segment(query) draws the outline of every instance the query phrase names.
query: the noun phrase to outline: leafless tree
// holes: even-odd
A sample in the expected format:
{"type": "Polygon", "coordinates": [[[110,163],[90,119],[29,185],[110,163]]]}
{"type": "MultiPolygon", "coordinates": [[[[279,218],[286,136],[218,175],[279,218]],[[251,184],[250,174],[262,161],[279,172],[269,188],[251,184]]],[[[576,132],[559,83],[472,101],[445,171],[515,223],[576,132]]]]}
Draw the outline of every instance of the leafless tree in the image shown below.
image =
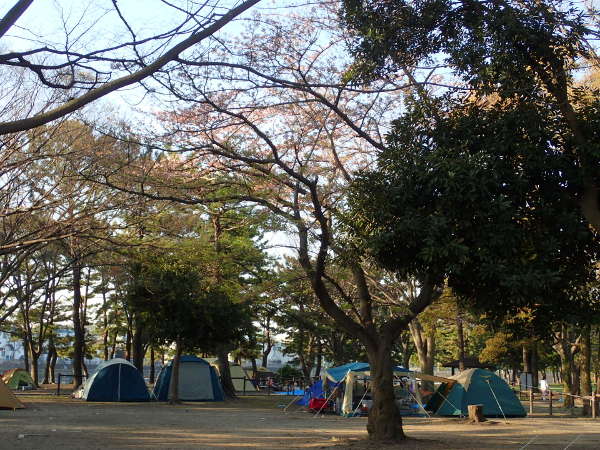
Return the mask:
{"type": "Polygon", "coordinates": [[[14,50],[8,50],[0,53],[0,67],[23,68],[22,76],[45,87],[54,101],[40,105],[30,105],[22,111],[21,117],[1,116],[0,135],[27,130],[50,122],[80,109],[91,102],[119,89],[139,83],[161,71],[179,63],[179,59],[190,49],[200,47],[202,52],[210,53],[211,47],[218,44],[217,32],[261,0],[253,0],[230,2],[215,0],[191,1],[174,1],[158,0],[149,6],[157,9],[157,14],[172,15],[177,22],[173,26],[148,33],[144,31],[144,23],[139,14],[128,17],[116,0],[108,7],[94,7],[94,1],[86,4],[81,14],[72,18],[67,13],[60,15],[62,23],[54,24],[64,30],[61,43],[57,43],[56,37],[48,35],[52,30],[25,30],[18,25],[28,10],[34,10],[38,3],[31,0],[17,0],[14,5],[0,20],[0,38],[20,38],[14,50]],[[116,28],[103,28],[106,16],[119,24],[116,28]],[[89,38],[106,35],[107,39],[89,38]],[[55,91],[63,95],[54,95],[55,91]]]}
{"type": "Polygon", "coordinates": [[[190,204],[232,200],[250,202],[260,205],[283,220],[294,237],[299,260],[322,307],[340,327],[359,340],[367,350],[373,379],[374,405],[369,416],[368,430],[372,438],[383,439],[401,434],[401,420],[394,402],[392,348],[395,341],[411,320],[427,307],[440,293],[442,281],[437,274],[424,273],[416,283],[417,295],[379,301],[368,281],[369,265],[344,242],[340,226],[340,215],[344,212],[345,191],[355,172],[370,165],[378,151],[383,148],[388,116],[401,105],[404,90],[412,84],[401,79],[381,80],[367,87],[355,88],[340,81],[349,60],[340,49],[344,36],[336,27],[334,13],[324,10],[317,17],[297,15],[289,20],[262,18],[259,26],[250,29],[242,42],[230,43],[209,62],[191,53],[178,73],[163,73],[157,79],[166,91],[178,98],[182,105],[178,110],[162,115],[169,132],[163,139],[163,158],[150,165],[131,160],[125,173],[123,164],[108,156],[89,172],[101,184],[128,192],[134,181],[145,181],[147,189],[140,193],[154,199],[175,200],[190,204]],[[344,266],[351,281],[338,279],[331,266],[333,261],[344,266]],[[220,189],[225,179],[231,189],[220,189]]]}

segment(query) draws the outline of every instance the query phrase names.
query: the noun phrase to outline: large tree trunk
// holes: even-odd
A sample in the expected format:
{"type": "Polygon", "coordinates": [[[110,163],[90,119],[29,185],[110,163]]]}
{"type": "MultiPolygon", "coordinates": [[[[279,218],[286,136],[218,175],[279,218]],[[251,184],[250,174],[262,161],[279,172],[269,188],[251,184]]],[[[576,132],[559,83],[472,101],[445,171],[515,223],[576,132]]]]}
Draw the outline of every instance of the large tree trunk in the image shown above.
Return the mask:
{"type": "Polygon", "coordinates": [[[47,384],[49,383],[50,365],[52,356],[52,352],[49,348],[47,355],[45,363],[44,372],[44,376],[42,382],[42,384],[47,384]]]}
{"type": "Polygon", "coordinates": [[[125,352],[125,358],[129,361],[131,361],[132,353],[132,334],[131,329],[132,328],[128,327],[126,335],[125,352]]]}
{"type": "Polygon", "coordinates": [[[28,337],[25,335],[23,335],[22,340],[23,351],[24,363],[24,369],[29,372],[30,370],[30,345],[28,337]]]}
{"type": "Polygon", "coordinates": [[[457,325],[457,347],[458,353],[457,358],[459,371],[461,372],[465,370],[465,352],[464,329],[463,324],[462,311],[460,307],[457,302],[456,327],[457,325]]]}
{"type": "Polygon", "coordinates": [[[105,361],[109,360],[109,337],[108,318],[108,314],[106,304],[107,304],[106,299],[106,293],[104,289],[102,293],[103,299],[103,331],[102,338],[104,358],[105,361]]]}
{"type": "Polygon", "coordinates": [[[367,427],[370,439],[378,441],[394,441],[406,438],[402,428],[402,418],[396,405],[393,386],[393,364],[391,356],[391,352],[392,348],[391,344],[383,344],[377,348],[369,348],[368,352],[371,374],[371,385],[373,400],[372,406],[369,413],[367,427]]]}
{"type": "Polygon", "coordinates": [[[569,409],[574,406],[572,394],[575,394],[575,387],[573,378],[575,373],[575,355],[579,338],[574,339],[574,332],[564,323],[560,325],[560,330],[555,335],[556,342],[555,349],[559,355],[561,360],[560,375],[563,385],[563,391],[572,395],[565,395],[564,406],[569,409]]]}
{"type": "Polygon", "coordinates": [[[82,303],[81,288],[81,268],[79,262],[74,262],[72,272],[73,278],[72,282],[73,296],[72,318],[74,329],[74,345],[72,362],[74,382],[74,389],[77,389],[82,383],[83,372],[82,372],[84,352],[84,335],[81,320],[81,307],[82,303]]]}
{"type": "Polygon", "coordinates": [[[155,352],[153,347],[151,347],[150,350],[150,367],[149,380],[150,384],[154,384],[155,380],[155,352]]]}
{"type": "Polygon", "coordinates": [[[52,381],[50,370],[52,361],[56,352],[56,349],[54,343],[54,338],[52,332],[49,336],[48,345],[48,350],[46,362],[45,367],[43,384],[47,384],[55,381],[52,381]]]}
{"type": "MultiPolygon", "coordinates": [[[[428,375],[433,375],[435,351],[435,336],[434,332],[426,332],[423,328],[418,319],[413,319],[409,324],[409,328],[416,348],[421,368],[421,372],[428,375]]],[[[423,388],[428,391],[433,392],[434,390],[433,382],[429,381],[424,381],[422,384],[423,388]]]]}
{"type": "Polygon", "coordinates": [[[532,379],[532,384],[533,388],[537,390],[539,383],[539,379],[538,356],[538,346],[537,339],[533,339],[531,343],[531,355],[530,359],[531,363],[532,379]]]}
{"type": "Polygon", "coordinates": [[[169,404],[173,405],[181,403],[179,399],[179,378],[180,360],[182,352],[182,347],[181,340],[177,338],[176,343],[176,348],[175,355],[173,361],[171,377],[169,389],[169,404]]]}
{"type": "Polygon", "coordinates": [[[39,354],[35,352],[31,351],[30,370],[30,374],[36,386],[37,385],[39,384],[39,370],[38,372],[39,366],[39,354]]]}
{"type": "MultiPolygon", "coordinates": [[[[320,377],[320,371],[321,373],[323,355],[322,354],[322,344],[321,340],[319,340],[317,346],[317,356],[315,372],[315,377],[320,377]]],[[[307,381],[310,382],[310,380],[307,381]]]]}
{"type": "Polygon", "coordinates": [[[56,351],[56,349],[53,353],[50,364],[49,374],[51,383],[56,383],[56,364],[58,355],[56,351]]]}
{"type": "MultiPolygon", "coordinates": [[[[582,369],[581,384],[581,395],[585,397],[592,395],[591,352],[591,328],[589,324],[582,329],[582,344],[581,348],[582,364],[581,371],[582,369]]],[[[591,402],[588,400],[584,400],[583,405],[583,415],[586,416],[591,415],[591,402]]]]}
{"type": "Polygon", "coordinates": [[[131,346],[132,350],[132,362],[135,367],[143,374],[144,366],[145,348],[144,341],[144,333],[143,326],[136,321],[136,324],[132,338],[132,342],[131,346]]]}
{"type": "Polygon", "coordinates": [[[528,345],[530,344],[525,343],[522,347],[522,354],[523,372],[530,373],[531,373],[531,366],[530,351],[528,345]]]}
{"type": "Polygon", "coordinates": [[[226,349],[222,347],[220,347],[217,352],[219,370],[221,381],[225,396],[229,398],[237,398],[235,388],[232,381],[228,358],[228,353],[226,349]]]}
{"type": "Polygon", "coordinates": [[[410,365],[410,359],[412,355],[413,349],[411,344],[412,338],[410,332],[405,331],[400,334],[398,345],[399,344],[402,357],[402,361],[401,366],[408,369],[410,365]]]}

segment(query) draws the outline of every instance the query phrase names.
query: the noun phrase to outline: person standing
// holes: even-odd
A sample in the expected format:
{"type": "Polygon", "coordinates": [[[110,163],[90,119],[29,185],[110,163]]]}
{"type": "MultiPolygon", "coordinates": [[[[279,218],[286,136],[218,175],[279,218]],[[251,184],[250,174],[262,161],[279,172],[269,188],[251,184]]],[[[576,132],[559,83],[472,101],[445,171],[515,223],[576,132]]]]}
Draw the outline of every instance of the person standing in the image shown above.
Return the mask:
{"type": "Polygon", "coordinates": [[[539,388],[542,395],[542,399],[544,402],[547,398],[548,390],[548,384],[545,375],[540,379],[539,384],[539,388]]]}

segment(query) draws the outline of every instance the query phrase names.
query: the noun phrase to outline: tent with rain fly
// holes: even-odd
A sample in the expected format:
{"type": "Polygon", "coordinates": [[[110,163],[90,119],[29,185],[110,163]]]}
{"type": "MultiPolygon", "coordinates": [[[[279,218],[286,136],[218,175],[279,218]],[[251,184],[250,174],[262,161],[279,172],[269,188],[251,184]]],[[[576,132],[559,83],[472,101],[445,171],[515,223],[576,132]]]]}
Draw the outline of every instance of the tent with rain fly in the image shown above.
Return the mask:
{"type": "Polygon", "coordinates": [[[36,389],[37,387],[34,381],[29,373],[25,369],[17,368],[6,371],[2,374],[2,381],[11,389],[36,389]]]}
{"type": "MultiPolygon", "coordinates": [[[[235,363],[230,361],[229,363],[230,373],[232,380],[234,388],[237,392],[242,392],[246,391],[255,392],[259,389],[253,384],[251,377],[247,373],[243,367],[235,363]]],[[[220,375],[217,358],[205,358],[215,369],[220,377],[220,375]]]]}
{"type": "Polygon", "coordinates": [[[468,405],[482,404],[484,417],[525,417],[526,413],[521,403],[507,383],[494,373],[484,369],[475,368],[466,370],[459,374],[451,377],[452,382],[442,383],[428,402],[426,408],[441,416],[468,416],[468,405]]]}
{"type": "MultiPolygon", "coordinates": [[[[224,396],[221,384],[215,368],[207,361],[198,357],[189,355],[183,355],[180,359],[178,391],[180,400],[185,401],[224,401],[224,396]]],[[[173,360],[161,369],[154,387],[153,395],[156,400],[162,401],[166,401],[170,399],[170,389],[173,360]]]]}
{"type": "Polygon", "coordinates": [[[16,397],[12,391],[4,384],[0,377],[0,409],[21,409],[25,407],[16,397]]]}
{"type": "Polygon", "coordinates": [[[96,371],[86,382],[79,392],[74,395],[88,401],[117,402],[139,402],[150,401],[149,393],[142,375],[135,366],[125,359],[117,358],[103,362],[98,366],[96,371]]]}
{"type": "MultiPolygon", "coordinates": [[[[329,391],[329,396],[334,397],[336,387],[338,392],[343,391],[343,396],[339,410],[342,415],[353,416],[360,410],[364,410],[361,405],[370,403],[370,396],[368,384],[370,376],[370,367],[368,363],[360,362],[354,362],[323,370],[321,377],[321,386],[315,386],[314,392],[309,392],[306,398],[302,398],[299,402],[310,402],[310,397],[319,393],[329,391]],[[358,383],[362,379],[363,383],[358,383]]],[[[416,392],[416,383],[414,373],[404,367],[396,366],[393,374],[404,381],[397,383],[397,403],[402,414],[408,414],[419,413],[420,406],[415,395],[411,390],[416,392]]]]}

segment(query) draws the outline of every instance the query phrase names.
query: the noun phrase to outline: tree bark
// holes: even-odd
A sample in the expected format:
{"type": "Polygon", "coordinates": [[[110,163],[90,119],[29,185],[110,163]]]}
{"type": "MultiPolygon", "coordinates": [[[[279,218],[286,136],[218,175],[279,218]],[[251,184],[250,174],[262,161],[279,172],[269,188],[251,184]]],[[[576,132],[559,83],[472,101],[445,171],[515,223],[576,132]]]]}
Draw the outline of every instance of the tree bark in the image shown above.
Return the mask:
{"type": "Polygon", "coordinates": [[[49,373],[51,383],[56,383],[56,371],[55,369],[58,355],[56,349],[55,350],[52,356],[49,373]]]}
{"type": "Polygon", "coordinates": [[[221,377],[221,381],[225,396],[229,398],[237,398],[235,388],[232,381],[228,358],[228,352],[222,347],[220,347],[217,352],[217,356],[220,376],[221,377]]]}
{"type": "Polygon", "coordinates": [[[126,335],[125,352],[125,358],[129,361],[131,361],[132,353],[132,336],[131,329],[132,328],[128,327],[126,335]]]}
{"type": "MultiPolygon", "coordinates": [[[[581,384],[581,395],[585,397],[592,395],[592,369],[591,358],[592,354],[591,347],[591,325],[586,325],[582,331],[582,344],[581,348],[582,364],[581,371],[582,369],[581,384]]],[[[582,413],[585,417],[591,415],[591,401],[587,399],[583,401],[583,409],[582,413]]]]}
{"type": "Polygon", "coordinates": [[[371,374],[371,385],[373,400],[372,406],[369,412],[367,427],[369,435],[369,439],[377,441],[396,441],[406,438],[402,428],[402,419],[396,404],[395,399],[393,385],[393,364],[391,356],[392,345],[384,343],[377,348],[367,348],[369,358],[371,374]]]}
{"type": "Polygon", "coordinates": [[[315,372],[315,377],[320,377],[320,371],[321,373],[323,355],[322,352],[322,344],[321,340],[319,340],[317,346],[317,356],[315,372]]]}
{"type": "Polygon", "coordinates": [[[132,351],[132,362],[135,367],[143,374],[144,366],[145,348],[144,341],[144,333],[143,326],[136,321],[136,325],[133,333],[131,345],[132,351]]]}
{"type": "Polygon", "coordinates": [[[30,353],[29,349],[30,347],[29,340],[26,335],[23,335],[22,340],[23,350],[24,364],[24,368],[28,373],[30,370],[30,364],[29,359],[30,353]]]}
{"type": "Polygon", "coordinates": [[[155,380],[155,352],[153,347],[151,347],[150,350],[150,369],[149,380],[150,384],[154,384],[155,380]]]}
{"type": "Polygon", "coordinates": [[[47,384],[54,381],[52,379],[50,370],[52,361],[56,352],[56,349],[54,343],[54,337],[52,333],[50,333],[48,341],[48,349],[47,356],[44,373],[44,377],[43,384],[47,384]]]}
{"type": "Polygon", "coordinates": [[[74,345],[72,362],[74,382],[74,389],[77,389],[82,383],[83,371],[82,373],[84,345],[85,345],[82,325],[81,320],[81,307],[82,303],[81,288],[81,265],[76,261],[73,265],[72,272],[73,278],[72,282],[73,294],[72,318],[74,329],[74,345]]]}
{"type": "Polygon", "coordinates": [[[530,352],[527,343],[522,346],[522,354],[523,372],[530,373],[531,373],[531,367],[530,352]]]}
{"type": "Polygon", "coordinates": [[[39,383],[39,356],[41,355],[34,353],[36,352],[31,352],[30,367],[30,374],[32,378],[35,385],[37,386],[39,383]]]}
{"type": "MultiPolygon", "coordinates": [[[[409,324],[409,328],[413,339],[421,367],[421,372],[429,375],[433,375],[435,351],[435,334],[432,332],[426,332],[422,326],[418,319],[413,319],[409,324]]],[[[422,385],[424,389],[433,392],[434,390],[433,382],[429,381],[424,381],[422,385]]]]}
{"type": "Polygon", "coordinates": [[[176,349],[172,367],[171,379],[169,389],[169,404],[173,405],[181,403],[179,399],[179,378],[180,360],[182,352],[182,344],[179,338],[176,341],[176,349]]]}
{"type": "Polygon", "coordinates": [[[538,355],[538,344],[537,339],[533,339],[531,343],[531,355],[530,359],[531,363],[532,379],[532,385],[536,392],[538,391],[539,381],[538,355]]]}
{"type": "Polygon", "coordinates": [[[460,373],[465,370],[465,352],[464,329],[463,324],[462,311],[460,307],[457,302],[457,309],[456,320],[457,332],[458,364],[460,373]]]}

